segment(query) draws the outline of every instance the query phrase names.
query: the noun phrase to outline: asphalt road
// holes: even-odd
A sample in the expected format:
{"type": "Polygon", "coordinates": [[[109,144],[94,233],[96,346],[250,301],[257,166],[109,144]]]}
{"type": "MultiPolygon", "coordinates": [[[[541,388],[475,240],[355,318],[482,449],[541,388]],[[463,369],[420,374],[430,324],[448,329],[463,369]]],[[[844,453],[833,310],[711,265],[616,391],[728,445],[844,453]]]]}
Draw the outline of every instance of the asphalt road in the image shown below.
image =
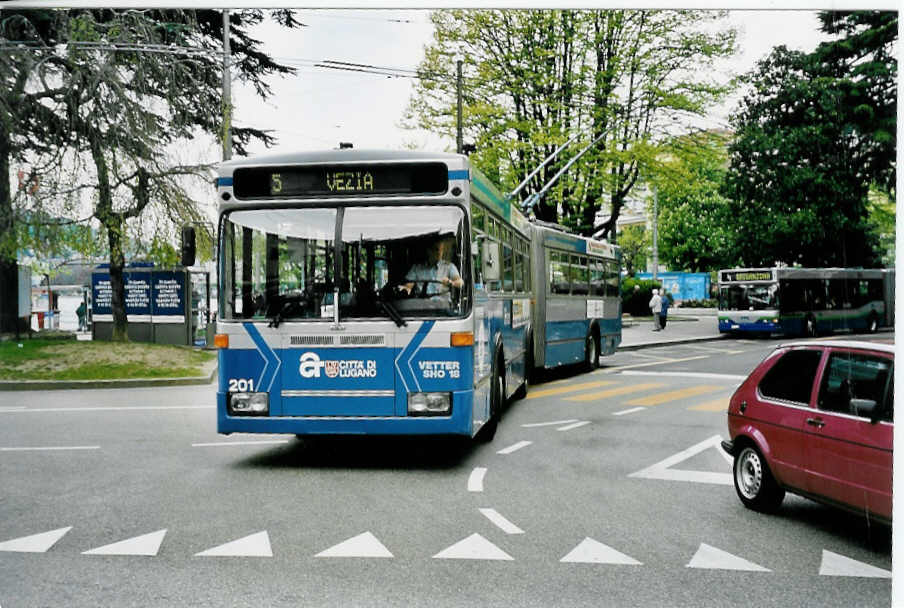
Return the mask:
{"type": "Polygon", "coordinates": [[[548,377],[507,409],[494,441],[486,446],[449,441],[368,439],[310,442],[279,436],[219,436],[214,431],[213,386],[0,394],[0,607],[37,606],[884,606],[890,604],[890,532],[853,516],[789,495],[778,515],[760,515],[743,508],[731,484],[729,464],[717,441],[727,436],[724,409],[736,384],[770,351],[776,340],[723,340],[618,353],[589,375],[572,370],[548,377]]]}

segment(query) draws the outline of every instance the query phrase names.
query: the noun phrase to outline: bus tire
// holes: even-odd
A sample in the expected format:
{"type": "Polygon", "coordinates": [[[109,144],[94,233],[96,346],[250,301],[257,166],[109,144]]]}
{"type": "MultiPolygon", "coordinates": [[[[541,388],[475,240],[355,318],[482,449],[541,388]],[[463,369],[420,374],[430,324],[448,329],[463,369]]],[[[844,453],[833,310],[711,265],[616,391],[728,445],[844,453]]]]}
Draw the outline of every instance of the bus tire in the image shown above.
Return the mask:
{"type": "Polygon", "coordinates": [[[871,312],[868,318],[867,325],[867,333],[876,333],[878,329],[879,325],[878,317],[875,312],[871,312]]]}
{"type": "Polygon", "coordinates": [[[585,366],[589,372],[596,369],[599,367],[599,340],[595,335],[595,333],[589,333],[586,339],[585,348],[585,366]]]}
{"type": "Polygon", "coordinates": [[[495,436],[505,400],[505,380],[503,372],[504,368],[501,362],[501,356],[497,356],[493,368],[491,375],[490,400],[490,412],[489,419],[480,430],[476,437],[477,441],[481,443],[488,443],[492,441],[495,436]]]}

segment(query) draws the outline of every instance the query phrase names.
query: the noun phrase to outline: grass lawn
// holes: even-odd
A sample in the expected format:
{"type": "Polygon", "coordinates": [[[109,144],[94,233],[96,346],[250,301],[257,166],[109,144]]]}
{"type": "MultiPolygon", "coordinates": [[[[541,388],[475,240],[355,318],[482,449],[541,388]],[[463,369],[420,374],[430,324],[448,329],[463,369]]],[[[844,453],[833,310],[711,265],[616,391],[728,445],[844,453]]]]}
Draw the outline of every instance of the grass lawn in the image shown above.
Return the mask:
{"type": "Polygon", "coordinates": [[[25,339],[20,341],[12,340],[0,342],[0,380],[90,380],[191,377],[202,375],[203,364],[215,358],[215,354],[187,347],[141,343],[121,343],[69,340],[25,339]]]}

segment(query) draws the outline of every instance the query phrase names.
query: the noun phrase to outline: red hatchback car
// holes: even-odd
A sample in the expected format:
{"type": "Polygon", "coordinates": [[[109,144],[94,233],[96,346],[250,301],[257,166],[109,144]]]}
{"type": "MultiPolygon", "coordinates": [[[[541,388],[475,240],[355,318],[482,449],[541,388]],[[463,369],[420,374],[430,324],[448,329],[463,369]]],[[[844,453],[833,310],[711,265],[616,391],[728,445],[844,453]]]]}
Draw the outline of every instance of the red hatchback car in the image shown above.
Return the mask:
{"type": "Polygon", "coordinates": [[[745,507],[764,512],[776,511],[780,505],[786,491],[862,514],[890,524],[892,515],[893,407],[894,347],[882,343],[831,341],[785,343],[765,358],[740,386],[731,398],[728,410],[729,441],[722,441],[722,447],[734,457],[733,474],[737,494],[745,507]]]}

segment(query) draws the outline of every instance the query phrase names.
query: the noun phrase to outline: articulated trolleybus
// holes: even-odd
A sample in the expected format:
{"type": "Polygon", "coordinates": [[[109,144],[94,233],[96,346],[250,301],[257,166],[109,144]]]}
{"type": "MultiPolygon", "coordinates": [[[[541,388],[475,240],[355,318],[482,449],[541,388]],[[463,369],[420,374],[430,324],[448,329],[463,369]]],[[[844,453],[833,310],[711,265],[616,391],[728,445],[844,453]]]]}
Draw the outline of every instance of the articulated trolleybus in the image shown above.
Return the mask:
{"type": "Polygon", "coordinates": [[[617,250],[606,244],[531,223],[461,155],[349,150],[269,156],[223,163],[217,181],[219,204],[219,312],[216,341],[219,348],[218,431],[307,434],[459,435],[492,439],[505,400],[525,394],[529,369],[586,359],[595,364],[599,352],[611,352],[620,342],[617,250]],[[554,272],[532,266],[530,261],[552,256],[554,272]]]}
{"type": "Polygon", "coordinates": [[[773,332],[814,336],[840,329],[847,330],[875,332],[881,325],[894,326],[894,270],[876,269],[816,268],[777,267],[773,268],[738,268],[719,271],[719,301],[718,320],[720,333],[769,334],[773,332]]]}

